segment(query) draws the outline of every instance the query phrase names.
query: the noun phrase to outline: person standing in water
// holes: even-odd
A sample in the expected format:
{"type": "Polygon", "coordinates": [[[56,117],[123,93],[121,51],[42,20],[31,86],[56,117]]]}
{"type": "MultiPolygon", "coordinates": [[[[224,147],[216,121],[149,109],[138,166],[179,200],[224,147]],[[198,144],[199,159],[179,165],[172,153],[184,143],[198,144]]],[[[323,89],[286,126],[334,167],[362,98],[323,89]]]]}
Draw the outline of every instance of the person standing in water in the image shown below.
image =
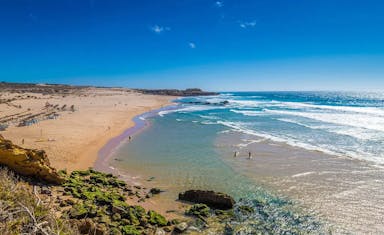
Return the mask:
{"type": "Polygon", "coordinates": [[[234,158],[238,156],[239,152],[237,151],[235,151],[234,154],[233,158],[234,156],[234,158]]]}
{"type": "Polygon", "coordinates": [[[249,150],[248,159],[252,159],[252,154],[249,150]]]}

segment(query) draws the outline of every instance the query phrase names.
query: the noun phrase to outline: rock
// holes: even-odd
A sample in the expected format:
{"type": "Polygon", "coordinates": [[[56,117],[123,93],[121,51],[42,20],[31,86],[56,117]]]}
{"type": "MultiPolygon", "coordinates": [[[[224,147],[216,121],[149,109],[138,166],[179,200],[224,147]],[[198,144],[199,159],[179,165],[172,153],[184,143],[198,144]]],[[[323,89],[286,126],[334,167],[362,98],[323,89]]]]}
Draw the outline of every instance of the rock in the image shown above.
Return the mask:
{"type": "Polygon", "coordinates": [[[155,235],[165,235],[166,233],[163,229],[159,228],[157,230],[156,228],[155,235]]]}
{"type": "Polygon", "coordinates": [[[0,134],[0,164],[8,167],[13,170],[17,173],[21,175],[34,177],[48,182],[56,184],[60,184],[64,182],[65,178],[59,175],[57,171],[52,167],[50,165],[48,158],[46,154],[43,150],[36,150],[26,149],[13,144],[11,141],[5,139],[0,134]]]}
{"type": "Polygon", "coordinates": [[[191,227],[188,227],[187,231],[192,232],[200,232],[202,231],[198,228],[194,226],[189,226],[191,227]]]}
{"type": "Polygon", "coordinates": [[[40,193],[42,194],[51,195],[51,191],[47,186],[46,188],[45,186],[41,188],[40,193]]]}
{"type": "Polygon", "coordinates": [[[150,191],[150,193],[154,195],[157,194],[161,193],[162,191],[158,188],[151,188],[150,191]]]}
{"type": "Polygon", "coordinates": [[[185,222],[184,222],[177,224],[175,227],[176,231],[180,232],[184,232],[188,227],[188,224],[185,222]]]}
{"type": "Polygon", "coordinates": [[[186,212],[187,215],[191,215],[199,217],[208,217],[210,214],[210,209],[207,205],[203,204],[196,204],[189,208],[186,212]]]}
{"type": "Polygon", "coordinates": [[[161,215],[154,211],[151,210],[147,212],[149,218],[148,221],[150,224],[160,226],[166,226],[168,223],[168,221],[161,215]]]}
{"type": "Polygon", "coordinates": [[[179,200],[187,201],[192,202],[199,203],[203,203],[213,208],[220,209],[232,209],[235,203],[235,200],[230,196],[226,194],[221,193],[212,191],[196,190],[189,190],[187,191],[179,194],[179,200]]]}

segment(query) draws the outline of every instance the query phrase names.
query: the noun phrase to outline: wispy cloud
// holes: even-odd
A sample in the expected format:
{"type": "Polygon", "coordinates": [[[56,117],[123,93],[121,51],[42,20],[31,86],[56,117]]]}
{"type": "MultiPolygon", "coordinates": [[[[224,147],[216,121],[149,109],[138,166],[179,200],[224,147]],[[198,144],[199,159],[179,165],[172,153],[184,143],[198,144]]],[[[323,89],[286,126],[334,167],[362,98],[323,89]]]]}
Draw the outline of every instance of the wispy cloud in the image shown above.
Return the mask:
{"type": "Polygon", "coordinates": [[[153,25],[155,26],[150,27],[150,30],[153,32],[157,34],[160,34],[164,32],[165,31],[169,31],[171,30],[170,27],[166,27],[157,25],[153,25]]]}
{"type": "Polygon", "coordinates": [[[196,44],[193,42],[189,42],[188,44],[191,49],[195,49],[196,48],[196,44]]]}
{"type": "Polygon", "coordinates": [[[216,7],[219,7],[220,8],[224,6],[224,5],[223,1],[216,1],[215,3],[216,7]]]}
{"type": "Polygon", "coordinates": [[[246,28],[252,28],[256,26],[257,22],[255,21],[250,21],[246,22],[239,22],[239,25],[240,27],[245,29],[246,28]]]}

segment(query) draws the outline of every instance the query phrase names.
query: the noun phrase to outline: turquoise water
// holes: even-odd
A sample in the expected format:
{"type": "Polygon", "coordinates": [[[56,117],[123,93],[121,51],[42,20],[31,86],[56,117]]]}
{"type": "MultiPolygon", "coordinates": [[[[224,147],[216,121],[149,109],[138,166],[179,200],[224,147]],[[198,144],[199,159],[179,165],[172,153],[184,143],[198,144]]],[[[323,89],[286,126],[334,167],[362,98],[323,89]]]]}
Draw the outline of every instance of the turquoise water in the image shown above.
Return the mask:
{"type": "Polygon", "coordinates": [[[212,147],[218,133],[223,131],[227,128],[217,125],[210,128],[195,122],[172,121],[176,113],[159,118],[158,116],[149,120],[151,126],[135,136],[132,141],[118,149],[113,165],[140,182],[153,179],[145,184],[151,187],[158,187],[166,191],[161,197],[166,197],[165,203],[172,204],[177,198],[178,193],[190,189],[198,189],[211,190],[228,193],[238,201],[236,209],[243,205],[254,207],[255,213],[243,215],[241,210],[236,210],[236,220],[231,222],[233,230],[238,234],[253,234],[257,231],[278,234],[296,234],[300,231],[307,233],[323,233],[323,227],[313,212],[305,211],[290,201],[267,192],[252,181],[225,164],[216,149],[212,147]]]}
{"type": "Polygon", "coordinates": [[[215,125],[225,126],[227,129],[244,133],[267,140],[286,143],[292,146],[297,146],[309,150],[315,150],[334,155],[350,157],[369,161],[379,164],[384,163],[384,105],[384,93],[318,92],[249,92],[247,93],[223,93],[217,96],[185,98],[178,101],[184,105],[179,110],[162,112],[161,115],[168,115],[172,112],[176,112],[172,120],[196,121],[202,125],[209,125],[208,129],[215,125]],[[227,105],[223,106],[218,104],[224,101],[228,101],[227,105]],[[191,105],[191,101],[201,103],[191,105]]]}
{"type": "Polygon", "coordinates": [[[184,98],[176,100],[179,104],[175,109],[161,111],[157,116],[146,118],[150,125],[142,131],[134,136],[133,141],[123,145],[117,151],[112,165],[122,170],[132,178],[140,182],[155,177],[150,183],[167,191],[162,195],[171,203],[176,199],[179,192],[189,189],[208,189],[227,193],[233,196],[243,204],[252,205],[256,212],[252,215],[239,220],[236,226],[245,226],[245,234],[265,229],[277,233],[304,231],[321,232],[317,213],[299,205],[293,204],[285,198],[285,193],[295,192],[296,198],[303,198],[304,202],[309,202],[310,208],[320,208],[326,215],[330,209],[329,218],[339,223],[359,229],[367,226],[354,224],[349,217],[360,214],[358,218],[366,221],[376,221],[382,210],[373,206],[383,202],[379,196],[367,204],[375,213],[362,213],[364,208],[360,202],[366,200],[367,194],[380,191],[378,187],[382,172],[357,162],[363,160],[373,165],[381,165],[384,161],[384,95],[380,93],[295,92],[253,92],[251,93],[223,93],[217,96],[184,98]],[[264,174],[263,181],[284,188],[283,193],[277,193],[259,185],[259,174],[264,174]],[[360,196],[355,195],[353,201],[348,197],[360,183],[363,190],[360,196]],[[255,157],[251,162],[246,158],[248,151],[254,151],[255,157]],[[304,157],[312,151],[314,153],[306,165],[304,157]],[[269,146],[275,146],[276,142],[279,150],[273,154],[269,146]],[[333,156],[341,156],[359,161],[346,161],[333,156]],[[236,159],[232,157],[234,151],[239,151],[241,155],[236,159]],[[258,156],[258,151],[263,151],[268,158],[258,156]],[[252,148],[248,146],[255,143],[264,143],[252,148]],[[286,153],[295,154],[301,148],[300,154],[290,156],[286,153]],[[323,159],[320,153],[326,153],[328,157],[323,159]],[[285,156],[290,160],[278,159],[285,156]],[[338,172],[344,172],[342,179],[338,172]],[[263,221],[262,225],[253,222],[263,221]],[[337,210],[333,210],[336,201],[337,210]]]}

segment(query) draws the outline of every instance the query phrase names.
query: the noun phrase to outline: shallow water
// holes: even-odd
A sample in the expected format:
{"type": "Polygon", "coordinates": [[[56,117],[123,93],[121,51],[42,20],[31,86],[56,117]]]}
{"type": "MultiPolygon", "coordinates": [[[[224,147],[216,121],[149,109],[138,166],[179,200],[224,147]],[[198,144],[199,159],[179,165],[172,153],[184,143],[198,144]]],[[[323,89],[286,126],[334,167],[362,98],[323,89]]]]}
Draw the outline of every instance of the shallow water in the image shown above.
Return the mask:
{"type": "MultiPolygon", "coordinates": [[[[238,199],[243,197],[248,200],[264,198],[266,211],[277,205],[270,203],[276,199],[275,195],[292,199],[299,202],[304,213],[318,213],[325,222],[330,224],[335,233],[383,233],[384,229],[381,224],[384,218],[383,180],[384,174],[382,166],[384,133],[381,129],[384,113],[381,94],[295,93],[246,93],[244,94],[225,94],[215,97],[191,98],[180,100],[185,103],[175,110],[162,111],[159,116],[147,119],[151,126],[134,136],[133,141],[122,145],[115,153],[112,165],[120,169],[132,179],[139,182],[155,177],[149,184],[167,190],[160,198],[161,203],[172,205],[179,192],[193,188],[210,189],[227,193],[238,199]],[[189,101],[210,102],[210,104],[188,104],[189,101]],[[225,106],[217,105],[224,100],[228,100],[229,104],[225,106]],[[253,159],[248,159],[248,151],[253,153],[253,159]],[[239,151],[239,157],[233,157],[235,151],[239,151]]],[[[286,204],[282,203],[272,217],[285,214],[286,204]]],[[[289,205],[289,211],[296,211],[298,207],[289,205]]]]}

